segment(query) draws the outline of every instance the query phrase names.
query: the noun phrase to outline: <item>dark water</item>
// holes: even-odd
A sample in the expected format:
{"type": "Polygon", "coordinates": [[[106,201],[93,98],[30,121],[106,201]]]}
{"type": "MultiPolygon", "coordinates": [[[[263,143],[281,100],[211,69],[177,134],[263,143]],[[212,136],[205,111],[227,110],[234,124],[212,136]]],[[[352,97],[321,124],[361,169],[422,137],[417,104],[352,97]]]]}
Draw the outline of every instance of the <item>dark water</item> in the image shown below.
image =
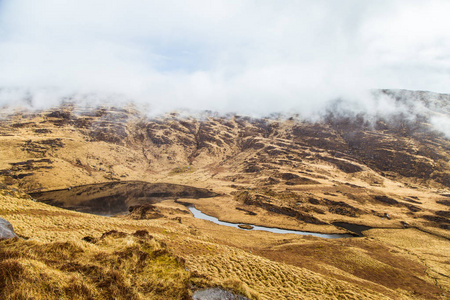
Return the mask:
{"type": "Polygon", "coordinates": [[[93,184],[73,187],[65,189],[34,193],[29,194],[38,201],[54,206],[77,211],[82,212],[108,216],[118,214],[127,213],[130,206],[150,204],[154,204],[168,199],[185,198],[190,198],[192,199],[213,197],[217,195],[210,190],[181,185],[164,183],[151,183],[139,181],[122,181],[118,182],[112,182],[93,184]]]}
{"type": "Polygon", "coordinates": [[[362,225],[354,224],[342,222],[334,222],[333,225],[346,229],[356,234],[357,236],[362,237],[364,236],[362,232],[368,230],[372,229],[373,228],[368,226],[362,225]]]}
{"type": "MultiPolygon", "coordinates": [[[[282,234],[287,234],[310,235],[318,237],[330,239],[343,238],[353,237],[353,235],[347,234],[328,234],[309,232],[276,228],[252,225],[254,230],[268,231],[270,232],[282,234]]],[[[199,210],[192,206],[188,206],[188,208],[191,212],[196,218],[210,221],[216,224],[237,228],[244,230],[249,230],[247,229],[243,229],[238,227],[239,224],[221,221],[214,217],[207,215],[203,213],[199,210]]]]}

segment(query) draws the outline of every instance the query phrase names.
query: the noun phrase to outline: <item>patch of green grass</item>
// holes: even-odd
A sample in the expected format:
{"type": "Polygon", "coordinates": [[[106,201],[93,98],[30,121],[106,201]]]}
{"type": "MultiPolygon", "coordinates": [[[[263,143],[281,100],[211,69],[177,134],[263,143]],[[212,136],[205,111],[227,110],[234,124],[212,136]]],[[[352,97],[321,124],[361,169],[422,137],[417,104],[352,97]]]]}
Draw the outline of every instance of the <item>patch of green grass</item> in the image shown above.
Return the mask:
{"type": "Polygon", "coordinates": [[[194,168],[191,166],[179,166],[171,170],[170,175],[174,175],[184,173],[190,173],[194,172],[194,168]]]}

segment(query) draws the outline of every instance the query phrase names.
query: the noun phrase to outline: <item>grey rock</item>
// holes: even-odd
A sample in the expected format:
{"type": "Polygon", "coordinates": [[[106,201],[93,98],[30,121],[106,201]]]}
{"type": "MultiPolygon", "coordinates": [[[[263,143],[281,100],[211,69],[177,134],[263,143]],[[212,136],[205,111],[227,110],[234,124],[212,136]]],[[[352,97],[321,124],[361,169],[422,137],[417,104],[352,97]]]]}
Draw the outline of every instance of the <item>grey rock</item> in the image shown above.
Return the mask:
{"type": "Polygon", "coordinates": [[[249,300],[248,298],[240,295],[237,295],[229,291],[221,289],[222,288],[207,288],[209,289],[200,290],[195,292],[193,296],[193,300],[249,300]]]}
{"type": "Polygon", "coordinates": [[[11,224],[6,220],[2,218],[0,218],[0,240],[3,239],[7,239],[17,237],[11,224]]]}

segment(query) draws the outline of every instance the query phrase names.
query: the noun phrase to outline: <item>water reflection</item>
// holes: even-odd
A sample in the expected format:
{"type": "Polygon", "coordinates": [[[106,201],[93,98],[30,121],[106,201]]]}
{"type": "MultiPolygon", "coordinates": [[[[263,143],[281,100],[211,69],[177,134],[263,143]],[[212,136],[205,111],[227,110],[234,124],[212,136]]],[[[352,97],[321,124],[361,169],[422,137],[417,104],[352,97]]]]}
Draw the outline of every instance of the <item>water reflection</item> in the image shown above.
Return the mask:
{"type": "MultiPolygon", "coordinates": [[[[325,234],[321,233],[307,232],[295,230],[290,230],[277,228],[260,226],[252,225],[254,228],[250,230],[256,230],[267,231],[275,233],[284,234],[291,233],[289,234],[309,235],[324,238],[332,239],[354,237],[349,234],[325,234]]],[[[243,229],[238,227],[239,224],[221,221],[214,217],[205,214],[200,211],[193,206],[188,206],[188,208],[194,216],[196,218],[210,221],[216,224],[237,228],[244,230],[249,230],[247,229],[243,229]]]]}

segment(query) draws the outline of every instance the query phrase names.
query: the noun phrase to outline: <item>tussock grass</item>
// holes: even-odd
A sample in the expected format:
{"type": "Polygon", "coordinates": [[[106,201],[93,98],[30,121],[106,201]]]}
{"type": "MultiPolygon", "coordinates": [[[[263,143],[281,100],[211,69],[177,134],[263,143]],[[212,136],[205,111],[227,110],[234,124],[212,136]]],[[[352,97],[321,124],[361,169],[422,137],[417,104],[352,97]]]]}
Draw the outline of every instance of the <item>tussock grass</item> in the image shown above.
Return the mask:
{"type": "MultiPolygon", "coordinates": [[[[26,194],[4,190],[0,195],[1,215],[12,223],[18,235],[30,239],[26,240],[19,239],[0,242],[0,299],[184,299],[197,289],[217,286],[239,293],[251,299],[349,299],[424,298],[406,291],[388,288],[374,289],[375,283],[368,284],[352,273],[352,268],[363,268],[381,274],[392,267],[378,263],[380,253],[363,245],[373,245],[367,241],[360,246],[356,240],[348,243],[348,251],[341,247],[342,257],[351,263],[345,268],[340,264],[333,263],[333,250],[345,241],[320,241],[315,238],[292,237],[292,243],[285,245],[285,241],[273,239],[269,234],[240,235],[231,228],[217,228],[182,214],[182,224],[166,218],[151,220],[137,220],[103,217],[69,211],[32,201],[26,194]],[[298,260],[315,259],[318,267],[298,265],[282,255],[298,260]],[[279,259],[270,257],[263,249],[272,249],[279,259]],[[153,238],[145,234],[132,234],[145,228],[153,238]],[[251,254],[246,246],[257,247],[251,254]]],[[[417,249],[422,244],[422,254],[419,258],[436,271],[445,274],[444,266],[448,256],[444,251],[449,241],[439,241],[442,262],[431,264],[434,255],[425,256],[427,236],[417,240],[417,249]]],[[[413,245],[397,245],[401,247],[414,249],[413,245]]],[[[445,289],[445,285],[440,279],[438,284],[445,289]]],[[[433,272],[432,277],[443,279],[433,272]]],[[[376,238],[389,235],[379,234],[376,238]]],[[[397,241],[401,237],[392,237],[397,241]]]]}
{"type": "Polygon", "coordinates": [[[186,264],[191,271],[197,273],[206,275],[211,281],[223,286],[227,286],[253,299],[365,299],[382,299],[386,296],[353,285],[335,280],[331,280],[313,272],[300,268],[276,262],[233,248],[223,246],[221,254],[215,255],[211,254],[207,255],[191,255],[186,258],[186,264]]]}
{"type": "MultiPolygon", "coordinates": [[[[187,299],[196,289],[214,286],[220,286],[236,292],[246,293],[246,287],[239,282],[230,282],[226,279],[223,286],[220,281],[209,280],[202,274],[189,272],[182,258],[166,243],[178,237],[187,244],[192,240],[188,236],[191,229],[174,221],[165,219],[157,220],[132,220],[121,218],[112,218],[74,212],[35,202],[25,193],[2,190],[0,197],[2,211],[1,216],[9,220],[18,235],[26,239],[0,240],[0,299],[187,299]]],[[[209,237],[195,237],[199,249],[203,241],[209,237]]],[[[207,253],[213,252],[217,248],[213,244],[206,248],[207,253]]]]}
{"type": "Polygon", "coordinates": [[[414,229],[399,231],[384,229],[379,229],[368,232],[370,236],[399,249],[408,253],[411,257],[416,259],[426,266],[426,272],[428,276],[433,279],[436,285],[446,291],[446,295],[450,289],[450,270],[449,266],[450,262],[449,257],[450,241],[447,239],[414,229]]]}
{"type": "Polygon", "coordinates": [[[111,235],[101,239],[94,244],[83,242],[64,242],[42,243],[34,241],[27,241],[19,239],[0,241],[0,299],[25,299],[29,298],[38,299],[186,299],[190,293],[189,285],[191,274],[185,270],[184,261],[170,253],[164,244],[156,240],[147,234],[135,235],[111,235]]]}

